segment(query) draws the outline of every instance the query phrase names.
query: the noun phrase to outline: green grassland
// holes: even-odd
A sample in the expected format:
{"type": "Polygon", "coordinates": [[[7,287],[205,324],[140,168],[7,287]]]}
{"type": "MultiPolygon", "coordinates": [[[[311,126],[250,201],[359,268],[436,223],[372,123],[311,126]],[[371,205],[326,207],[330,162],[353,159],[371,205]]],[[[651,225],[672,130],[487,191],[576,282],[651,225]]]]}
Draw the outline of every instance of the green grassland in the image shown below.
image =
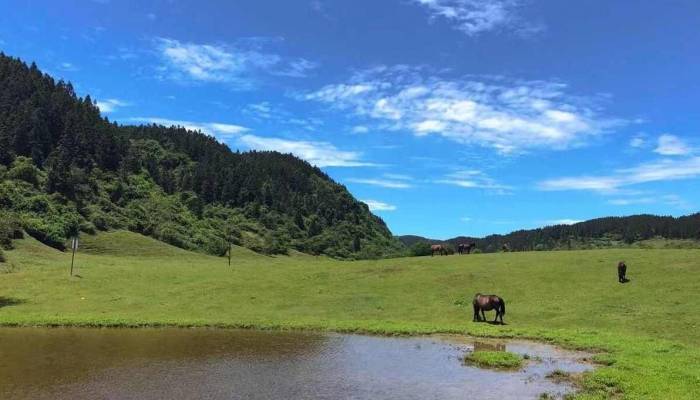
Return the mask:
{"type": "Polygon", "coordinates": [[[197,326],[252,327],[267,329],[313,329],[384,334],[459,333],[492,337],[521,337],[553,342],[565,347],[596,350],[595,361],[602,365],[582,378],[579,398],[700,399],[700,249],[623,249],[483,254],[465,256],[421,257],[364,261],[341,261],[299,254],[288,256],[264,256],[243,248],[234,248],[231,268],[225,259],[182,250],[134,233],[120,231],[83,237],[76,259],[76,277],[68,277],[71,255],[49,248],[30,238],[15,241],[15,249],[3,252],[7,260],[0,276],[0,325],[197,326]],[[507,301],[506,326],[472,322],[471,298],[475,292],[500,294],[507,301]],[[617,283],[616,263],[625,259],[631,283],[617,283]]]}

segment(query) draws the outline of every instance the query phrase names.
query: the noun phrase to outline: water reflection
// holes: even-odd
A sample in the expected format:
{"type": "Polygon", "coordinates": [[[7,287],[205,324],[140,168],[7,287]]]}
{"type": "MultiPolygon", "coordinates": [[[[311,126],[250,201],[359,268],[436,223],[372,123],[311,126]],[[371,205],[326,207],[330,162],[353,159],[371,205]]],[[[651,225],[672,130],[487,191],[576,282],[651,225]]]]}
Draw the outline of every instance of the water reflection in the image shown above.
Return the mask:
{"type": "Polygon", "coordinates": [[[508,344],[484,342],[472,346],[435,337],[397,338],[315,333],[193,329],[36,329],[0,328],[0,399],[199,399],[474,399],[507,399],[536,398],[543,392],[561,395],[571,389],[543,378],[547,373],[568,363],[579,366],[575,356],[558,352],[549,346],[519,344],[513,349],[508,344]],[[539,362],[534,369],[507,373],[462,366],[460,360],[470,348],[489,349],[524,350],[535,356],[561,355],[561,360],[539,362]]]}

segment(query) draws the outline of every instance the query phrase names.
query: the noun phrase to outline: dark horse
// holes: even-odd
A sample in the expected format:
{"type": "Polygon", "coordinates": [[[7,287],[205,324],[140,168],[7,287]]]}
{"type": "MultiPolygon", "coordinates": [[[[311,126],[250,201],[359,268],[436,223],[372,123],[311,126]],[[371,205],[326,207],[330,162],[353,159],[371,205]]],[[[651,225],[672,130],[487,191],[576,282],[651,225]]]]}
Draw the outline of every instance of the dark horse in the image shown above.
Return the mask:
{"type": "Polygon", "coordinates": [[[440,254],[441,255],[447,255],[447,253],[446,249],[443,245],[437,244],[433,244],[435,245],[431,245],[431,256],[434,256],[436,252],[440,254]]]}
{"type": "Polygon", "coordinates": [[[624,261],[620,261],[618,264],[617,268],[618,272],[618,279],[620,283],[624,283],[629,281],[626,278],[626,273],[627,267],[624,261]]]}
{"type": "Polygon", "coordinates": [[[473,321],[486,321],[486,319],[484,311],[496,310],[496,316],[493,323],[498,322],[499,316],[501,324],[504,324],[503,317],[505,314],[505,301],[497,295],[484,295],[478,292],[473,299],[473,304],[474,314],[473,321]],[[481,311],[481,317],[479,314],[481,311]]]}
{"type": "Polygon", "coordinates": [[[473,248],[474,249],[476,246],[476,244],[472,242],[473,243],[465,244],[459,244],[458,247],[458,253],[460,254],[464,254],[466,251],[466,254],[470,254],[473,248]]]}

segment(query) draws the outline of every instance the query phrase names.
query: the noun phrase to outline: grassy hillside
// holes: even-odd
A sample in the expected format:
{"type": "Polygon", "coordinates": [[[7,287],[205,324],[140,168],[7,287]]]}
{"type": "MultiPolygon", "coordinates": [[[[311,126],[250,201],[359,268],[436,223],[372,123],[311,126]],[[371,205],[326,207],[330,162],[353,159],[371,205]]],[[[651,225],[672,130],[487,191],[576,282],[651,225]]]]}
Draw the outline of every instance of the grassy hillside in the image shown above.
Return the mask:
{"type": "Polygon", "coordinates": [[[124,326],[139,325],[225,326],[272,328],[301,328],[392,333],[456,332],[492,336],[519,336],[550,340],[568,346],[607,350],[596,359],[609,365],[585,377],[582,398],[623,398],[692,399],[700,397],[700,250],[653,250],[634,249],[487,254],[346,262],[299,254],[292,256],[264,256],[236,246],[232,266],[228,268],[226,259],[189,252],[137,234],[121,231],[84,237],[75,263],[78,277],[68,278],[70,256],[29,238],[15,241],[16,249],[4,252],[17,271],[0,275],[0,324],[59,324],[124,326]],[[506,327],[471,322],[471,296],[477,291],[498,293],[507,300],[506,327]],[[615,265],[621,259],[628,263],[630,284],[617,284],[615,265]]]}
{"type": "Polygon", "coordinates": [[[125,229],[143,234],[182,248],[222,256],[232,242],[265,254],[282,254],[292,250],[343,258],[375,258],[400,253],[403,249],[382,220],[320,169],[292,155],[273,152],[235,152],[214,137],[177,126],[121,126],[104,119],[89,95],[82,98],[76,95],[71,85],[42,73],[34,64],[30,66],[0,52],[0,247],[7,247],[15,225],[7,226],[6,220],[16,221],[29,235],[52,247],[63,249],[70,238],[78,232],[93,233],[98,230],[125,229]]]}

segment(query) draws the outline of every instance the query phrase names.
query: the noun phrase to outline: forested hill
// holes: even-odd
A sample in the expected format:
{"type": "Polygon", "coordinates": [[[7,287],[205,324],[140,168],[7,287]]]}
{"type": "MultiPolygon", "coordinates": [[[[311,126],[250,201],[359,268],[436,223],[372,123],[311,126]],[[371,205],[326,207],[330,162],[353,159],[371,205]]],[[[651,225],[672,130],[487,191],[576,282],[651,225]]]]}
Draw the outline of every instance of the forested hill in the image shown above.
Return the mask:
{"type": "Polygon", "coordinates": [[[366,205],[358,201],[342,186],[334,182],[322,171],[295,157],[274,152],[234,152],[210,136],[176,127],[153,126],[121,126],[102,118],[90,96],[78,98],[70,83],[55,80],[37,68],[0,53],[0,236],[10,236],[19,229],[54,247],[62,248],[74,232],[92,233],[98,230],[126,229],[142,233],[183,248],[201,250],[214,254],[224,254],[230,241],[261,252],[283,253],[290,249],[342,258],[378,257],[394,253],[403,247],[392,235],[382,220],[371,213],[366,205]]]}
{"type": "Polygon", "coordinates": [[[529,230],[520,230],[504,235],[492,235],[481,238],[467,237],[461,236],[443,241],[430,239],[412,235],[400,236],[399,240],[407,246],[419,246],[423,243],[446,243],[452,246],[456,246],[461,243],[475,243],[478,249],[485,252],[493,252],[505,249],[516,251],[567,249],[579,249],[622,245],[660,237],[667,239],[687,239],[700,240],[700,213],[675,218],[670,216],[638,215],[623,217],[610,217],[600,218],[569,225],[558,225],[529,230]]]}

